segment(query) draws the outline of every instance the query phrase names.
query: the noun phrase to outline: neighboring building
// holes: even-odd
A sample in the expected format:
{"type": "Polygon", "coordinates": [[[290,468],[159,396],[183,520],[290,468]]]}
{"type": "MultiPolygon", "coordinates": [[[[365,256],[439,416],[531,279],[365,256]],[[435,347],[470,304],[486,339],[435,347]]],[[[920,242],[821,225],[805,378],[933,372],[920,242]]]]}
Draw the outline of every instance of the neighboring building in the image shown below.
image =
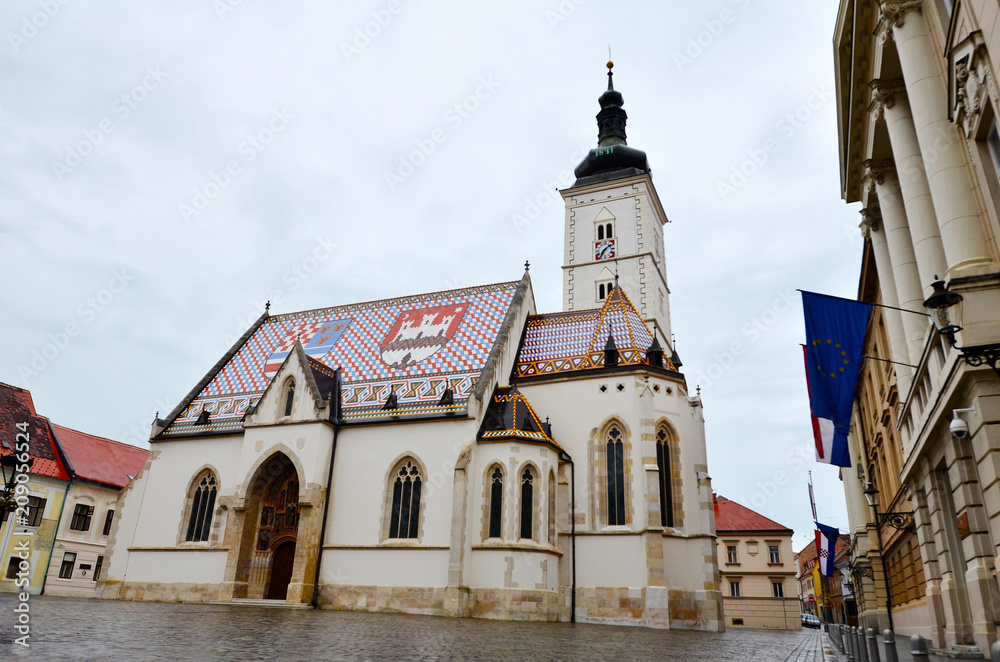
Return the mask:
{"type": "MultiPolygon", "coordinates": [[[[796,579],[799,585],[800,607],[803,613],[813,614],[826,623],[845,622],[836,614],[836,609],[843,606],[842,591],[839,586],[843,579],[835,572],[833,578],[823,575],[819,566],[816,544],[814,539],[794,556],[796,579]],[[839,595],[841,599],[840,604],[834,600],[839,595]]],[[[851,544],[851,536],[842,533],[836,545],[835,569],[837,559],[842,559],[848,554],[851,544]]]]}
{"type": "Polygon", "coordinates": [[[735,502],[720,496],[717,500],[716,524],[718,559],[726,625],[739,627],[796,630],[801,629],[792,544],[793,531],[735,502]]]}
{"type": "Polygon", "coordinates": [[[28,498],[25,511],[7,511],[5,519],[0,525],[0,550],[3,572],[0,582],[0,592],[21,592],[25,578],[20,568],[21,554],[26,555],[29,566],[27,573],[28,591],[33,594],[40,594],[45,586],[46,572],[52,554],[53,544],[70,478],[51,433],[48,420],[36,413],[30,392],[24,389],[0,383],[0,455],[7,455],[12,452],[16,437],[27,426],[32,464],[27,484],[28,498]]]}
{"type": "Polygon", "coordinates": [[[856,537],[854,556],[857,571],[871,566],[875,588],[864,590],[863,626],[889,627],[877,533],[881,529],[893,603],[894,626],[930,638],[935,647],[988,650],[996,640],[1000,611],[1000,590],[995,562],[1000,544],[1000,270],[998,209],[1000,205],[1000,96],[997,85],[1000,31],[996,30],[997,0],[841,0],[834,39],[843,199],[861,203],[878,281],[884,319],[883,358],[896,361],[894,376],[873,368],[863,392],[868,400],[856,414],[852,450],[855,467],[841,471],[856,537]],[[878,528],[862,494],[869,478],[879,491],[880,506],[902,514],[912,507],[916,533],[878,528]],[[955,303],[942,288],[965,299],[931,320],[920,316],[925,300],[955,303]],[[889,438],[860,440],[875,428],[898,430],[898,450],[889,438]],[[877,415],[887,412],[889,419],[876,426],[877,415]]]}
{"type": "Polygon", "coordinates": [[[54,424],[49,426],[62,453],[72,478],[62,519],[59,524],[45,588],[45,594],[84,597],[95,597],[95,589],[105,567],[106,547],[121,490],[142,470],[149,454],[148,450],[99,437],[54,424]]]}
{"type": "Polygon", "coordinates": [[[528,271],[517,281],[278,315],[265,312],[164,420],[153,423],[150,462],[126,490],[124,503],[116,512],[108,577],[101,585],[103,597],[200,602],[265,599],[330,608],[524,620],[569,620],[717,631],[724,628],[714,537],[715,526],[700,397],[690,392],[672,350],[662,232],[666,221],[644,153],[625,144],[625,110],[610,83],[600,100],[599,144],[576,169],[577,181],[565,191],[564,312],[537,314],[528,271]]]}

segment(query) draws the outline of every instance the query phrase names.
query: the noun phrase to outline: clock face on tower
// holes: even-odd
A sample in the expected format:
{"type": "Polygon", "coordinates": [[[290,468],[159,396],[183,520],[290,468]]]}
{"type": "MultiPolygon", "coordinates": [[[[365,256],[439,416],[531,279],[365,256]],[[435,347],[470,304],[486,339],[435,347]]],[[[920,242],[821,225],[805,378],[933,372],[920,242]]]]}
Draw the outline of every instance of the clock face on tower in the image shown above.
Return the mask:
{"type": "Polygon", "coordinates": [[[595,242],[595,251],[594,249],[595,260],[601,260],[610,259],[616,257],[616,248],[614,239],[606,239],[595,242]]]}

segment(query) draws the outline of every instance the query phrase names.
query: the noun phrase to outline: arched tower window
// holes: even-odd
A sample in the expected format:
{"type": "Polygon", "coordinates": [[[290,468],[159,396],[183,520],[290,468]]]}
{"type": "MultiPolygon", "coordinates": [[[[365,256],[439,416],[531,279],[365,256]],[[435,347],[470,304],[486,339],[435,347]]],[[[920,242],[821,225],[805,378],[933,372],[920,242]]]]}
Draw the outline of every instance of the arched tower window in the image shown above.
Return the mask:
{"type": "Polygon", "coordinates": [[[217,481],[215,475],[207,470],[195,481],[194,486],[193,498],[185,540],[193,542],[203,542],[209,540],[217,493],[217,481]]]}
{"type": "Polygon", "coordinates": [[[550,472],[548,484],[548,508],[547,529],[548,541],[550,545],[555,546],[556,542],[556,481],[554,472],[550,472]]]}
{"type": "Polygon", "coordinates": [[[534,539],[533,522],[533,481],[534,477],[530,468],[526,468],[522,474],[521,479],[521,499],[520,522],[520,538],[525,539],[534,539]]]}
{"type": "Polygon", "coordinates": [[[285,391],[284,416],[291,416],[294,402],[295,384],[294,379],[289,379],[286,384],[285,391]]]}
{"type": "Polygon", "coordinates": [[[418,532],[420,500],[422,482],[419,467],[411,460],[405,460],[394,473],[392,488],[392,498],[389,528],[389,538],[418,538],[418,532]]]}
{"type": "Polygon", "coordinates": [[[603,224],[599,224],[597,228],[597,239],[599,240],[603,240],[604,238],[604,226],[603,224]]]}
{"type": "Polygon", "coordinates": [[[607,490],[607,503],[608,525],[626,525],[624,447],[622,431],[616,426],[612,426],[607,433],[606,446],[607,490]]]}
{"type": "Polygon", "coordinates": [[[672,470],[670,453],[669,438],[665,429],[661,427],[656,431],[656,444],[661,525],[665,527],[674,527],[673,491],[672,470]]]}
{"type": "Polygon", "coordinates": [[[503,492],[504,492],[503,479],[503,473],[500,467],[495,467],[490,475],[490,501],[488,538],[498,538],[502,537],[503,492]]]}
{"type": "Polygon", "coordinates": [[[610,222],[606,224],[605,229],[606,227],[605,233],[606,237],[610,239],[614,236],[613,231],[613,226],[610,222]]]}

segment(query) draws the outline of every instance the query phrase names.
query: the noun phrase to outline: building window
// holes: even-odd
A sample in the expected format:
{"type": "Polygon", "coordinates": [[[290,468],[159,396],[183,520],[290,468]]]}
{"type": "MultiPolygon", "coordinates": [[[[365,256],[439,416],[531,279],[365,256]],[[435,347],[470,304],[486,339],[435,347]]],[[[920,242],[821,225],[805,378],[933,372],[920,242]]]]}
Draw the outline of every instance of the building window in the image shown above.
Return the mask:
{"type": "Polygon", "coordinates": [[[727,545],[727,563],[731,564],[735,564],[739,563],[738,558],[737,545],[727,545]]]}
{"type": "Polygon", "coordinates": [[[666,430],[662,428],[656,432],[656,444],[661,527],[674,527],[673,498],[672,473],[671,471],[670,451],[666,430]]]}
{"type": "Polygon", "coordinates": [[[618,427],[611,427],[608,433],[606,444],[607,490],[607,499],[608,525],[626,525],[625,506],[625,482],[623,434],[618,427]]]}
{"type": "Polygon", "coordinates": [[[109,509],[106,514],[106,516],[102,534],[105,536],[109,535],[112,527],[114,514],[115,511],[113,509],[109,509]]]}
{"type": "Polygon", "coordinates": [[[71,579],[74,571],[76,560],[76,553],[72,552],[66,552],[63,556],[61,565],[58,577],[61,579],[71,579]]]}
{"type": "Polygon", "coordinates": [[[780,555],[780,549],[778,545],[769,545],[769,563],[776,564],[781,564],[780,555]]]}
{"type": "Polygon", "coordinates": [[[606,299],[613,291],[615,286],[613,281],[606,281],[608,282],[597,283],[597,297],[598,301],[602,301],[606,299]]]}
{"type": "Polygon", "coordinates": [[[556,542],[556,481],[554,472],[550,472],[548,487],[548,541],[550,545],[555,546],[556,542]]]}
{"type": "Polygon", "coordinates": [[[6,570],[5,579],[16,579],[17,573],[18,573],[21,560],[18,556],[11,556],[9,560],[8,566],[6,570]]]}
{"type": "Polygon", "coordinates": [[[597,224],[597,240],[610,239],[614,237],[613,223],[609,222],[602,222],[597,224]]]}
{"type": "Polygon", "coordinates": [[[729,581],[730,593],[730,597],[738,598],[741,597],[741,590],[739,581],[729,581]]]}
{"type": "Polygon", "coordinates": [[[294,400],[295,380],[289,379],[286,386],[285,393],[284,416],[291,416],[294,400]]]}
{"type": "Polygon", "coordinates": [[[34,527],[40,526],[46,503],[46,499],[29,495],[27,506],[27,526],[34,527]]]}
{"type": "Polygon", "coordinates": [[[95,582],[99,580],[102,571],[104,556],[97,556],[97,560],[96,562],[92,579],[95,582]]]}
{"type": "Polygon", "coordinates": [[[70,526],[70,530],[85,532],[89,530],[91,523],[94,510],[94,507],[84,504],[76,504],[70,526]]]}
{"type": "Polygon", "coordinates": [[[522,473],[521,483],[520,539],[533,539],[533,475],[531,469],[529,468],[522,473]]]}
{"type": "Polygon", "coordinates": [[[490,476],[490,496],[489,527],[488,538],[502,538],[503,489],[503,473],[500,467],[495,467],[490,476]]]}
{"type": "Polygon", "coordinates": [[[421,485],[421,478],[419,469],[413,461],[407,459],[395,473],[395,478],[393,483],[389,533],[389,538],[397,538],[402,539],[418,537],[418,531],[421,485]]]}
{"type": "Polygon", "coordinates": [[[210,472],[206,472],[196,481],[191,510],[185,540],[193,542],[201,542],[208,541],[214,513],[214,508],[217,495],[217,485],[215,476],[210,472]]]}
{"type": "Polygon", "coordinates": [[[783,582],[779,581],[772,581],[772,592],[774,598],[784,598],[783,582]]]}

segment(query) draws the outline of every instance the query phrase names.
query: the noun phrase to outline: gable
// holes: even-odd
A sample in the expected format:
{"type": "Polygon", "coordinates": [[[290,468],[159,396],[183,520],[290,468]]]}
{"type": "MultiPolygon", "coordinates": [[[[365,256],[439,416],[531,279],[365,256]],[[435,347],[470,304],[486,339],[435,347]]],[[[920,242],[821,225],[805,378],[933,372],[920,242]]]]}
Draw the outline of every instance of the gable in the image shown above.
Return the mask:
{"type": "Polygon", "coordinates": [[[468,399],[488,359],[519,284],[518,281],[270,316],[261,324],[158,436],[233,432],[242,429],[242,417],[254,407],[297,340],[301,342],[306,355],[329,368],[341,370],[343,421],[364,421],[445,413],[465,414],[468,399]],[[388,413],[381,409],[392,391],[397,395],[398,409],[388,413]],[[453,403],[444,408],[438,405],[446,387],[453,391],[453,403]],[[203,411],[209,412],[207,425],[194,426],[203,411]]]}

